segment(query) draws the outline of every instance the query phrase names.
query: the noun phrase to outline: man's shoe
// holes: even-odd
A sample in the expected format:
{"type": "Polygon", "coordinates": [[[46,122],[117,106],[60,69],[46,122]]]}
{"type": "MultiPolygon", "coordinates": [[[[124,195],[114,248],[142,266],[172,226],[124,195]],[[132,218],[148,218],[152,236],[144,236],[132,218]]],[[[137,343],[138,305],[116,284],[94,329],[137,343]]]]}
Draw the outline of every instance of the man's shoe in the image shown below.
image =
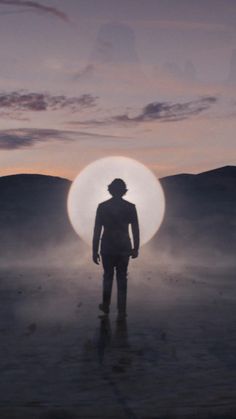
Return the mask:
{"type": "Polygon", "coordinates": [[[100,310],[104,312],[105,314],[109,314],[109,308],[105,306],[103,305],[105,304],[100,303],[102,304],[98,304],[100,305],[98,306],[100,310]]]}

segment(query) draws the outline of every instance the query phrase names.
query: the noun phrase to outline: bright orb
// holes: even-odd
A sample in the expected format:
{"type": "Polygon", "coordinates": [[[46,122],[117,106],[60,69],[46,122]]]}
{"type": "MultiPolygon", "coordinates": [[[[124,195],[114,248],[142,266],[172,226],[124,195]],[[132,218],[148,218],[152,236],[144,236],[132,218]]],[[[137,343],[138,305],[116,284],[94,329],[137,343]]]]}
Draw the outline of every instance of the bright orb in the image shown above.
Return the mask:
{"type": "Polygon", "coordinates": [[[163,219],[165,208],[165,200],[163,191],[159,181],[153,173],[144,165],[134,159],[118,156],[112,156],[97,160],[90,164],[81,171],[72,183],[68,197],[68,210],[69,218],[73,227],[79,236],[88,244],[92,246],[92,239],[96,210],[99,203],[111,198],[107,188],[110,183],[116,178],[120,178],[124,180],[127,186],[128,192],[123,197],[136,205],[139,220],[140,230],[140,241],[141,245],[147,243],[157,231],[161,224],[163,219]]]}

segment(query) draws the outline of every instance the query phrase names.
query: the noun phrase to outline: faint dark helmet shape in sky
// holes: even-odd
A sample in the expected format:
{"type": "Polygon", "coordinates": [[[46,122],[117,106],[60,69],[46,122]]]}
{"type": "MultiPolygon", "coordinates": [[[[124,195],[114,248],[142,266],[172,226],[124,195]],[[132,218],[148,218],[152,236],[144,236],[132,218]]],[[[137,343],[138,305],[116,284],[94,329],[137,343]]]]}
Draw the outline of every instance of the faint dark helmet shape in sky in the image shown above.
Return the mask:
{"type": "Polygon", "coordinates": [[[108,23],[101,26],[96,39],[95,44],[90,57],[90,62],[94,63],[103,64],[108,64],[133,63],[137,63],[139,62],[136,50],[135,37],[133,29],[127,25],[119,23],[108,23]]]}

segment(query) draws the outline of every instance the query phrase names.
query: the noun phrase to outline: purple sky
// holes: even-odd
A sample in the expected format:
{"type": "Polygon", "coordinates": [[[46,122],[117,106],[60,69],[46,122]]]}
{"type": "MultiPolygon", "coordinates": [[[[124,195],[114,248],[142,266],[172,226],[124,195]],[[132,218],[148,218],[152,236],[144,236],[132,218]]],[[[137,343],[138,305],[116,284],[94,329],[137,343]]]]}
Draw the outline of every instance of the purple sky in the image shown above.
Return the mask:
{"type": "Polygon", "coordinates": [[[73,178],[88,163],[98,158],[110,155],[122,155],[135,158],[152,168],[159,177],[182,172],[194,173],[229,164],[236,165],[235,117],[236,108],[236,0],[99,0],[66,0],[44,1],[0,0],[0,112],[1,116],[0,137],[0,159],[1,175],[16,173],[43,173],[73,178]]]}

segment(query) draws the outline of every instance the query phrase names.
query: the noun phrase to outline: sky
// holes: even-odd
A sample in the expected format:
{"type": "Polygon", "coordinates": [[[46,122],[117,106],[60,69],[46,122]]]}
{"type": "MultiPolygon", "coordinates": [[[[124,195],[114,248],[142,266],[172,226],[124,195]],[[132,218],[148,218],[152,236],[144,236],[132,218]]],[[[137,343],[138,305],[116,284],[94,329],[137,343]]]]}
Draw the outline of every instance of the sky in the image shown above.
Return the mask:
{"type": "Polygon", "coordinates": [[[0,0],[0,176],[22,173],[40,173],[72,179],[89,163],[99,158],[116,155],[131,157],[145,164],[160,177],[181,173],[197,173],[218,167],[236,164],[236,0],[37,0],[0,0]]]}

